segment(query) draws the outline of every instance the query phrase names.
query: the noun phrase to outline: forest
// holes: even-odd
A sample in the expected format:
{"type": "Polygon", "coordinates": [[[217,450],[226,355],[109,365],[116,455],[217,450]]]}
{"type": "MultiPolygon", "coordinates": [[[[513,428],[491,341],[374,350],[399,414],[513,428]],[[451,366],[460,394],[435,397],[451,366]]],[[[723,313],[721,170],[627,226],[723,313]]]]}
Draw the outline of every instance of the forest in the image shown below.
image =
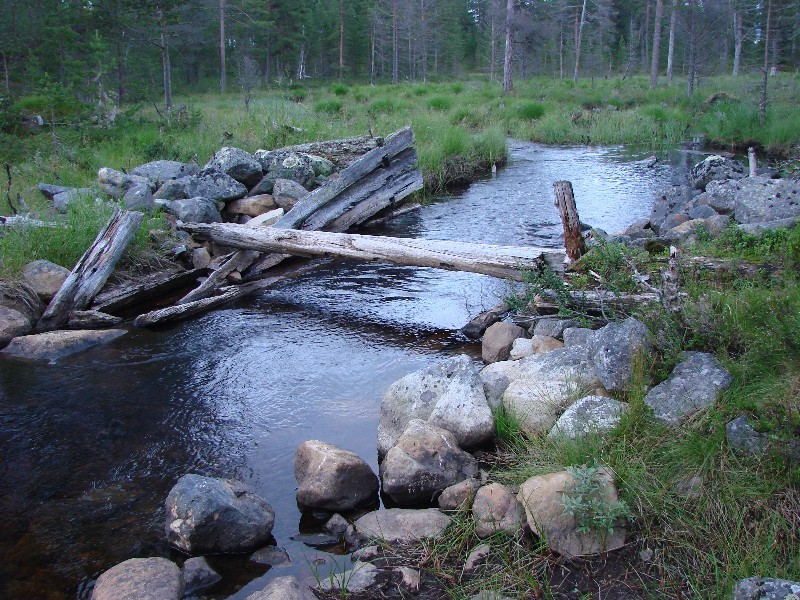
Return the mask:
{"type": "Polygon", "coordinates": [[[581,0],[210,0],[107,0],[98,2],[70,0],[3,0],[0,27],[3,109],[13,97],[17,109],[52,113],[61,118],[100,98],[118,105],[162,96],[169,109],[173,91],[187,93],[249,89],[306,80],[333,79],[374,83],[426,82],[481,72],[491,80],[502,79],[507,39],[512,77],[597,78],[650,74],[651,88],[660,76],[685,79],[689,94],[703,77],[795,70],[800,54],[800,5],[792,0],[581,0]]]}

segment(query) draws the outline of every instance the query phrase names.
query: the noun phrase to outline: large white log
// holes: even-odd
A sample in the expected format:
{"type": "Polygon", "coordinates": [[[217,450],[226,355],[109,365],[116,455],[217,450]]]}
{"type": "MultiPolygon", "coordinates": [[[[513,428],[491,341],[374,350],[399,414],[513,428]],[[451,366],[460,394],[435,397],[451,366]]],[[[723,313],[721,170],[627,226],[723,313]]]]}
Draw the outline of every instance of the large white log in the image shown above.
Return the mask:
{"type": "Polygon", "coordinates": [[[522,270],[540,268],[543,263],[558,271],[563,269],[564,251],[547,248],[503,246],[451,241],[399,238],[298,230],[284,230],[272,228],[252,229],[233,224],[184,224],[180,229],[208,238],[216,243],[237,248],[285,253],[300,256],[330,256],[411,266],[428,267],[479,273],[496,277],[522,280],[522,270]]]}

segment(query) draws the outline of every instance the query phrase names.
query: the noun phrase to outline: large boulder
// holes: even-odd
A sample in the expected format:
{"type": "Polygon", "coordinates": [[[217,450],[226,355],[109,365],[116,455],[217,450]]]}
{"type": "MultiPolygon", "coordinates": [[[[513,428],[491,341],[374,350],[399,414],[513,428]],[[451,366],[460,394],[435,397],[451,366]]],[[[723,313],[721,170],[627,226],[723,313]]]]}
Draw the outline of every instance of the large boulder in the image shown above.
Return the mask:
{"type": "Polygon", "coordinates": [[[476,526],[475,533],[480,538],[485,538],[500,532],[512,535],[516,534],[523,527],[525,520],[525,513],[523,507],[508,487],[499,483],[493,483],[479,489],[473,502],[472,511],[476,526]]]}
{"type": "Polygon", "coordinates": [[[70,270],[44,259],[40,259],[27,263],[23,268],[21,272],[22,277],[31,287],[44,302],[49,302],[56,294],[70,273],[70,270]]]}
{"type": "Polygon", "coordinates": [[[274,511],[268,503],[247,486],[238,481],[212,478],[194,474],[187,474],[180,478],[167,497],[165,505],[167,514],[166,531],[167,540],[177,548],[190,554],[217,553],[237,553],[255,549],[266,544],[270,537],[274,522],[274,511]]]}
{"type": "Polygon", "coordinates": [[[223,147],[215,153],[204,167],[205,170],[214,170],[228,175],[239,182],[250,188],[257,184],[261,179],[263,175],[263,170],[261,164],[253,155],[239,148],[223,147]]]}
{"type": "Polygon", "coordinates": [[[652,230],[656,233],[661,232],[661,225],[670,215],[687,211],[692,202],[692,190],[687,186],[682,186],[676,185],[661,190],[656,194],[649,219],[652,230]]]}
{"type": "Polygon", "coordinates": [[[745,224],[777,221],[777,220],[800,217],[800,181],[791,179],[773,179],[763,176],[739,180],[736,184],[736,191],[733,216],[737,222],[745,224]]]}
{"type": "Polygon", "coordinates": [[[398,439],[411,419],[423,419],[452,433],[461,448],[470,449],[490,441],[494,434],[494,422],[476,367],[469,357],[463,355],[447,359],[435,365],[408,375],[392,384],[386,392],[381,404],[381,415],[378,430],[378,451],[380,456],[385,455],[398,439]]]}
{"type": "Polygon", "coordinates": [[[184,589],[184,580],[180,569],[172,562],[164,558],[132,558],[117,565],[100,575],[96,582],[91,596],[92,600],[179,600],[183,597],[184,589]]]}
{"type": "Polygon", "coordinates": [[[0,348],[4,348],[14,338],[28,334],[32,329],[30,320],[21,313],[13,309],[0,305],[0,348]]]}
{"type": "Polygon", "coordinates": [[[37,187],[42,194],[46,198],[51,201],[53,200],[54,196],[60,193],[70,191],[68,190],[74,189],[69,187],[50,184],[43,183],[39,183],[37,187]]]}
{"type": "Polygon", "coordinates": [[[6,283],[0,285],[0,305],[18,312],[34,323],[40,318],[46,306],[34,289],[24,281],[20,281],[13,284],[6,283]]]}
{"type": "Polygon", "coordinates": [[[151,193],[155,186],[152,181],[145,177],[140,176],[130,175],[114,169],[104,167],[98,170],[98,184],[100,188],[113,198],[122,198],[131,187],[146,187],[151,193]]]}
{"type": "Polygon", "coordinates": [[[165,182],[153,196],[157,199],[174,200],[201,197],[214,201],[220,201],[225,202],[244,197],[247,193],[247,188],[242,184],[226,174],[213,170],[206,169],[199,172],[195,175],[165,182]]]}
{"type": "Polygon", "coordinates": [[[645,397],[645,403],[653,409],[655,418],[667,425],[676,426],[696,412],[714,404],[722,392],[729,387],[732,380],[731,376],[712,355],[699,352],[685,352],[681,361],[665,381],[651,389],[645,397]]]}
{"type": "Polygon", "coordinates": [[[69,207],[77,201],[90,198],[95,191],[91,188],[67,188],[63,191],[61,191],[52,196],[52,201],[53,207],[57,212],[64,213],[69,212],[69,207]]]}
{"type": "Polygon", "coordinates": [[[717,180],[723,180],[742,179],[746,175],[744,166],[738,161],[734,159],[716,155],[712,155],[707,157],[701,162],[693,166],[690,172],[690,181],[696,189],[705,190],[708,183],[717,180]]]}
{"type": "Polygon", "coordinates": [[[450,523],[450,517],[433,508],[424,510],[400,509],[394,509],[374,511],[359,518],[354,524],[359,535],[365,538],[378,540],[390,544],[409,544],[436,537],[440,535],[450,523]]]}
{"type": "Polygon", "coordinates": [[[593,334],[591,341],[589,354],[597,376],[607,390],[625,389],[629,385],[632,371],[632,365],[638,353],[648,351],[650,347],[650,333],[646,326],[640,321],[632,317],[620,323],[610,323],[593,334]]]}
{"type": "MultiPolygon", "coordinates": [[[[291,209],[298,201],[308,195],[309,191],[297,182],[291,180],[278,178],[274,182],[272,192],[274,198],[277,205],[287,211],[291,209]]],[[[252,191],[250,195],[254,195],[252,191]]]]}
{"type": "Polygon", "coordinates": [[[378,503],[378,478],[366,462],[355,454],[319,440],[310,440],[301,444],[295,452],[294,463],[294,474],[298,483],[297,494],[297,504],[304,509],[315,509],[333,512],[351,510],[361,506],[378,503]]]}
{"type": "Polygon", "coordinates": [[[153,183],[155,187],[161,187],[166,181],[173,180],[188,176],[195,175],[199,170],[198,165],[193,163],[183,163],[175,161],[165,160],[157,160],[138,166],[131,170],[131,175],[138,176],[146,178],[153,183]]]}
{"type": "Polygon", "coordinates": [[[190,223],[194,222],[203,223],[207,223],[220,222],[222,219],[216,202],[210,199],[202,197],[195,197],[191,198],[174,200],[162,203],[165,210],[174,215],[179,220],[185,223],[190,223]]]}
{"type": "Polygon", "coordinates": [[[153,194],[149,185],[143,184],[136,184],[129,187],[124,193],[122,197],[122,203],[125,209],[146,212],[151,212],[155,206],[153,194]]]}
{"type": "Polygon", "coordinates": [[[443,510],[460,510],[470,507],[476,493],[481,486],[480,480],[471,478],[445,488],[442,492],[437,501],[439,508],[443,510]]]}
{"type": "Polygon", "coordinates": [[[255,217],[268,212],[277,208],[277,204],[272,196],[267,194],[255,196],[250,196],[240,199],[232,201],[226,205],[225,209],[226,213],[243,214],[251,217],[255,217]]]}
{"type": "Polygon", "coordinates": [[[493,363],[508,359],[515,340],[526,337],[526,331],[520,327],[511,323],[501,322],[497,322],[488,327],[484,334],[481,347],[482,357],[485,363],[493,363]]]}
{"type": "Polygon", "coordinates": [[[733,591],[732,600],[796,600],[800,595],[800,582],[774,578],[752,577],[738,581],[733,591]]]}
{"type": "Polygon", "coordinates": [[[601,396],[587,396],[572,404],[558,419],[548,435],[550,438],[563,437],[572,439],[587,435],[603,433],[612,429],[618,425],[622,416],[629,408],[628,404],[609,398],[601,396]]]}
{"type": "MultiPolygon", "coordinates": [[[[594,554],[618,549],[624,545],[626,532],[623,524],[614,524],[613,533],[592,528],[587,531],[579,531],[580,525],[570,513],[565,511],[564,494],[574,486],[575,480],[568,472],[564,471],[529,478],[520,488],[518,499],[526,511],[528,525],[534,533],[546,541],[550,549],[568,558],[594,554]]],[[[599,472],[599,501],[607,507],[619,501],[611,473],[602,468],[599,472]]]]}
{"type": "Polygon", "coordinates": [[[85,350],[94,346],[107,343],[127,333],[123,330],[79,330],[69,331],[63,330],[15,337],[2,352],[8,356],[25,359],[55,361],[65,357],[85,350]]]}
{"type": "Polygon", "coordinates": [[[295,182],[307,188],[314,182],[316,175],[314,169],[315,161],[305,154],[296,152],[280,153],[265,153],[260,155],[257,151],[256,156],[266,174],[264,178],[255,185],[259,193],[272,193],[275,181],[279,179],[287,179],[295,182]]]}
{"type": "Polygon", "coordinates": [[[283,576],[274,579],[263,589],[247,596],[246,600],[316,600],[316,597],[308,587],[304,585],[294,576],[283,576]]]}
{"type": "Polygon", "coordinates": [[[571,319],[561,319],[554,317],[538,320],[532,330],[533,336],[544,336],[554,338],[558,340],[563,340],[563,334],[565,330],[576,326],[576,322],[571,319]]]}
{"type": "Polygon", "coordinates": [[[512,360],[518,360],[525,357],[547,352],[564,347],[564,343],[550,336],[535,335],[531,338],[519,338],[514,340],[509,357],[512,360]]]}
{"type": "Polygon", "coordinates": [[[398,440],[396,445],[390,449],[380,467],[380,473],[383,492],[399,505],[409,506],[432,503],[445,488],[464,480],[476,477],[479,473],[478,463],[474,457],[459,448],[456,438],[448,431],[418,419],[413,419],[398,440]]]}

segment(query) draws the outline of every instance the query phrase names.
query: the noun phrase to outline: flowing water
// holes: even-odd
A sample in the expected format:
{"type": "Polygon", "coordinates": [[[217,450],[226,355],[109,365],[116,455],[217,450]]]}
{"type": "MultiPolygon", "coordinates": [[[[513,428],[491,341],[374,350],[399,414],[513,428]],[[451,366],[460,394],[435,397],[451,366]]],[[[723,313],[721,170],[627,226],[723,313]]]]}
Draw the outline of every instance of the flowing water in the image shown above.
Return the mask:
{"type": "MultiPolygon", "coordinates": [[[[288,538],[307,527],[294,501],[293,453],[306,439],[320,439],[358,453],[377,470],[375,439],[381,398],[388,385],[405,374],[460,352],[479,357],[479,347],[456,332],[475,314],[497,303],[507,288],[504,282],[480,275],[341,261],[231,306],[166,329],[134,330],[112,343],[48,365],[0,359],[0,598],[87,598],[98,573],[130,557],[161,555],[183,560],[163,543],[164,499],[175,481],[186,472],[241,478],[269,501],[277,513],[273,537],[291,554],[292,566],[271,569],[249,566],[245,557],[217,558],[210,561],[226,578],[210,597],[245,597],[278,575],[293,574],[303,577],[345,567],[346,557],[316,551],[288,538]]],[[[667,151],[654,169],[637,162],[648,155],[617,148],[551,147],[512,142],[510,162],[496,175],[402,217],[376,233],[398,236],[559,247],[560,222],[552,200],[552,181],[571,179],[582,220],[612,233],[649,214],[653,192],[686,167],[687,154],[667,151]]]]}

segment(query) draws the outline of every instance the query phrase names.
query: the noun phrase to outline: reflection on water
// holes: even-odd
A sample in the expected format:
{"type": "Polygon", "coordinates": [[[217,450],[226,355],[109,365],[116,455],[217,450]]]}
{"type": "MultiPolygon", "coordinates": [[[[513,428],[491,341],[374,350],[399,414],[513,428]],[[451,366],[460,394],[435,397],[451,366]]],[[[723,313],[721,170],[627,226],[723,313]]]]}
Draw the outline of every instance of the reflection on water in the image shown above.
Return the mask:
{"type": "MultiPolygon", "coordinates": [[[[136,329],[107,346],[93,349],[53,365],[0,360],[0,598],[87,597],[93,579],[106,568],[133,556],[164,555],[181,560],[163,544],[164,498],[177,479],[186,472],[241,478],[252,486],[276,508],[275,539],[291,554],[293,565],[272,571],[248,566],[242,557],[211,560],[225,576],[225,583],[214,596],[245,598],[277,573],[307,576],[317,568],[342,568],[347,560],[339,556],[332,567],[314,565],[319,557],[335,560],[288,538],[298,531],[300,516],[294,501],[293,454],[300,441],[318,438],[358,453],[376,469],[375,435],[381,396],[388,385],[403,375],[457,352],[477,356],[478,348],[459,337],[456,330],[479,311],[497,302],[505,290],[504,282],[480,275],[341,261],[236,305],[158,332],[136,329]]],[[[552,199],[552,181],[571,179],[582,220],[612,232],[647,214],[654,188],[669,182],[680,155],[669,156],[652,170],[634,161],[646,157],[619,149],[559,148],[513,143],[511,161],[498,175],[393,222],[384,232],[389,235],[513,244],[559,246],[559,221],[552,199]]]]}

